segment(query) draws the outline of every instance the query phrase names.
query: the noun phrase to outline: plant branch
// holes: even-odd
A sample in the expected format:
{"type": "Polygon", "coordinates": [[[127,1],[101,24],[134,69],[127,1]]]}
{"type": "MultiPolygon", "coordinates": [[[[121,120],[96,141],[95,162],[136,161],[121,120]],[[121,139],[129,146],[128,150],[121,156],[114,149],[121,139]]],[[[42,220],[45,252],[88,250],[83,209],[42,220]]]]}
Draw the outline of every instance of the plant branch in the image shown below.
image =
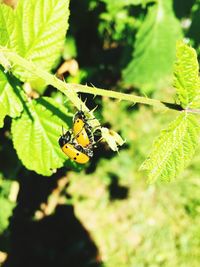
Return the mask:
{"type": "Polygon", "coordinates": [[[98,88],[93,86],[83,85],[78,84],[66,83],[66,87],[70,89],[75,89],[77,93],[78,92],[93,94],[94,95],[105,96],[116,99],[129,101],[134,103],[138,103],[150,105],[161,109],[171,109],[181,111],[184,109],[181,106],[174,103],[170,103],[159,101],[159,100],[146,97],[138,96],[136,95],[123,93],[109,90],[101,89],[103,88],[98,88]]]}
{"type": "MultiPolygon", "coordinates": [[[[0,64],[7,68],[8,64],[7,61],[11,62],[11,70],[13,67],[13,71],[15,74],[15,66],[19,66],[29,72],[44,80],[48,84],[53,86],[66,95],[70,100],[78,109],[82,108],[85,111],[89,111],[85,105],[78,96],[77,92],[109,97],[121,100],[129,101],[134,103],[138,103],[150,105],[158,108],[164,110],[171,109],[181,111],[184,109],[181,106],[174,103],[169,103],[146,97],[139,96],[131,94],[126,94],[124,93],[107,90],[101,88],[97,88],[93,86],[83,85],[78,84],[66,83],[62,81],[55,76],[42,69],[31,61],[25,59],[14,52],[4,47],[0,47],[0,64]],[[6,66],[5,65],[5,58],[6,60],[6,66]]],[[[200,110],[194,110],[194,113],[200,113],[200,110]]],[[[191,109],[189,112],[193,112],[191,109]]]]}

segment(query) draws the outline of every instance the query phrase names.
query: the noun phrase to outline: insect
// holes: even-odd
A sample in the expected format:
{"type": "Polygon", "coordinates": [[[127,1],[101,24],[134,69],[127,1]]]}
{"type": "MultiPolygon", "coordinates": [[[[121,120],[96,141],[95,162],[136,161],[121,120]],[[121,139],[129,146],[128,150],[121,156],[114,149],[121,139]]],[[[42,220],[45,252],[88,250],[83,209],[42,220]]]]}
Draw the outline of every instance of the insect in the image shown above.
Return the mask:
{"type": "Polygon", "coordinates": [[[85,148],[79,144],[75,142],[72,138],[72,135],[70,131],[66,131],[68,132],[62,134],[58,141],[61,148],[64,153],[71,159],[76,162],[80,164],[84,164],[88,162],[93,155],[93,150],[90,148],[85,148]]]}
{"type": "Polygon", "coordinates": [[[83,147],[87,147],[91,148],[94,142],[92,131],[92,127],[88,124],[88,120],[84,112],[80,110],[75,115],[73,121],[73,132],[76,140],[78,144],[79,144],[83,147]]]}

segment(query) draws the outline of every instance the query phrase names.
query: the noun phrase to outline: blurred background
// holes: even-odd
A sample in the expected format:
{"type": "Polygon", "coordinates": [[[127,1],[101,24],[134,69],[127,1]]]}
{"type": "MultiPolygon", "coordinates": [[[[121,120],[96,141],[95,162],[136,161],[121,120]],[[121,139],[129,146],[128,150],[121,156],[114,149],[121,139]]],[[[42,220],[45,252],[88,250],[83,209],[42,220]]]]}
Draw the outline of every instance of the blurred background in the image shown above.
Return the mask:
{"type": "MultiPolygon", "coordinates": [[[[158,181],[155,185],[148,185],[146,174],[138,170],[140,166],[149,153],[153,141],[159,133],[176,115],[175,111],[161,113],[151,107],[82,94],[80,96],[90,109],[98,106],[95,113],[102,124],[120,133],[126,142],[118,153],[113,152],[103,143],[99,143],[93,159],[87,167],[65,166],[50,177],[44,177],[25,169],[19,160],[12,145],[10,129],[10,118],[6,119],[4,128],[0,130],[0,267],[24,266],[91,267],[95,266],[114,267],[199,267],[200,263],[200,164],[199,150],[190,166],[174,181],[167,183],[158,181]]],[[[155,1],[145,0],[71,0],[69,28],[59,64],[53,72],[59,77],[67,82],[86,84],[117,91],[156,98],[168,102],[175,102],[175,91],[172,86],[173,65],[175,58],[175,45],[177,40],[184,38],[200,53],[200,0],[159,0],[155,1]]],[[[34,93],[50,96],[74,113],[75,109],[65,97],[54,88],[50,87],[34,93]]],[[[15,6],[16,1],[4,1],[15,6]]]]}

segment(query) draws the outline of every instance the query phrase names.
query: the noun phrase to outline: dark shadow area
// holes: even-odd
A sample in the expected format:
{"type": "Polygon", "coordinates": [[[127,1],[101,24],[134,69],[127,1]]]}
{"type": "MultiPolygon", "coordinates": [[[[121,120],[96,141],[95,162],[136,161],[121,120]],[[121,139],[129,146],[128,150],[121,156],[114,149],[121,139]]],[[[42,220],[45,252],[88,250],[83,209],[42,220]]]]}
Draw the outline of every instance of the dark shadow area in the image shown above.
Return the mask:
{"type": "Polygon", "coordinates": [[[11,120],[7,115],[6,118],[4,120],[4,127],[0,129],[0,171],[3,175],[3,177],[5,177],[8,179],[17,179],[17,176],[18,172],[22,166],[17,156],[16,152],[13,148],[13,144],[12,143],[10,134],[11,120]]]}
{"type": "Polygon", "coordinates": [[[167,108],[180,111],[184,110],[180,105],[172,103],[162,102],[160,103],[164,104],[167,108]]]}
{"type": "MultiPolygon", "coordinates": [[[[99,161],[103,158],[104,159],[109,159],[107,160],[114,158],[116,155],[116,151],[114,151],[110,148],[106,142],[102,142],[100,141],[101,135],[98,134],[98,131],[97,131],[93,134],[97,134],[97,136],[94,136],[94,140],[97,142],[95,147],[94,150],[94,155],[91,160],[90,164],[86,170],[85,169],[86,174],[90,174],[94,172],[99,165],[99,161]]],[[[129,149],[129,145],[126,143],[122,145],[124,146],[119,147],[119,151],[129,149]]],[[[112,126],[108,123],[102,125],[103,127],[107,127],[109,130],[111,127],[112,126]]],[[[121,135],[120,131],[119,134],[121,135]]]]}
{"type": "Polygon", "coordinates": [[[119,199],[126,199],[128,196],[129,188],[124,186],[119,185],[119,180],[118,182],[119,178],[117,177],[118,176],[112,173],[109,173],[109,174],[111,181],[108,187],[109,195],[109,197],[111,201],[119,199]]]}
{"type": "Polygon", "coordinates": [[[80,65],[95,65],[97,61],[100,57],[100,54],[102,46],[102,42],[99,37],[97,32],[99,22],[98,18],[100,13],[104,10],[103,3],[96,9],[91,11],[89,7],[89,1],[87,0],[78,1],[80,0],[75,0],[70,2],[70,8],[71,14],[69,18],[69,23],[70,27],[69,30],[69,34],[71,33],[75,38],[77,47],[78,61],[80,65]]]}
{"type": "Polygon", "coordinates": [[[74,214],[74,210],[72,205],[57,205],[56,209],[54,213],[39,220],[35,220],[33,219],[35,211],[39,209],[41,203],[47,202],[48,197],[56,186],[57,185],[58,177],[62,177],[62,173],[60,171],[49,179],[28,171],[24,171],[19,175],[20,179],[20,190],[18,198],[18,203],[11,218],[9,228],[0,237],[0,243],[1,249],[4,244],[4,251],[8,251],[8,257],[2,267],[42,267],[46,266],[51,267],[100,267],[101,265],[98,249],[90,236],[88,232],[74,214]]]}
{"type": "MultiPolygon", "coordinates": [[[[82,83],[94,84],[96,87],[109,88],[112,84],[117,82],[121,76],[121,71],[120,66],[125,66],[130,59],[132,52],[132,46],[128,46],[126,38],[120,43],[117,46],[111,45],[114,41],[112,40],[109,41],[110,47],[105,47],[106,33],[100,33],[99,29],[99,25],[102,21],[98,18],[106,11],[106,7],[105,3],[99,1],[93,9],[91,6],[91,1],[86,0],[78,1],[80,0],[75,0],[70,2],[70,10],[71,12],[69,20],[69,26],[70,24],[68,35],[72,35],[76,39],[77,55],[77,61],[79,62],[80,68],[87,70],[87,78],[82,80],[82,83]]],[[[133,34],[132,31],[125,34],[131,35],[131,39],[133,34]]]]}
{"type": "Polygon", "coordinates": [[[11,249],[7,259],[3,266],[6,267],[24,266],[28,267],[59,266],[57,267],[66,266],[76,267],[95,266],[101,266],[98,262],[98,252],[97,248],[91,239],[87,231],[86,230],[77,219],[74,214],[73,207],[64,205],[62,206],[58,206],[54,214],[39,221],[31,221],[30,218],[23,216],[18,207],[16,208],[14,218],[12,219],[10,228],[11,234],[11,249]]]}
{"type": "Polygon", "coordinates": [[[99,164],[99,160],[102,158],[110,159],[116,156],[116,152],[112,151],[108,146],[106,143],[99,143],[95,149],[94,147],[94,155],[91,160],[89,167],[85,170],[86,174],[89,174],[94,172],[99,164]]]}
{"type": "Polygon", "coordinates": [[[200,33],[199,29],[200,21],[200,3],[195,4],[197,5],[196,8],[191,17],[192,17],[192,19],[190,27],[186,35],[188,38],[192,39],[193,43],[192,44],[193,47],[198,48],[200,40],[200,33]]]}
{"type": "Polygon", "coordinates": [[[195,2],[195,0],[183,0],[185,1],[179,0],[174,0],[173,3],[173,5],[174,11],[176,15],[179,19],[183,17],[186,17],[190,15],[191,9],[193,5],[195,2]]]}

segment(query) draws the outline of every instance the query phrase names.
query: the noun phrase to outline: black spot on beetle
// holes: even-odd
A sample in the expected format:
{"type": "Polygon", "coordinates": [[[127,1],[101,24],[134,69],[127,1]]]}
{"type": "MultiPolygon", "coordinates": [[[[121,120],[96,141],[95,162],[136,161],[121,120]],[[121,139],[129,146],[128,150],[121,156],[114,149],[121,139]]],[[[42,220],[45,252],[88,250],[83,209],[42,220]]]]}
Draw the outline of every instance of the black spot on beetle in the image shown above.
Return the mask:
{"type": "Polygon", "coordinates": [[[75,160],[78,158],[74,157],[74,161],[75,160]]]}
{"type": "Polygon", "coordinates": [[[78,156],[79,154],[80,153],[75,154],[78,156]]]}

